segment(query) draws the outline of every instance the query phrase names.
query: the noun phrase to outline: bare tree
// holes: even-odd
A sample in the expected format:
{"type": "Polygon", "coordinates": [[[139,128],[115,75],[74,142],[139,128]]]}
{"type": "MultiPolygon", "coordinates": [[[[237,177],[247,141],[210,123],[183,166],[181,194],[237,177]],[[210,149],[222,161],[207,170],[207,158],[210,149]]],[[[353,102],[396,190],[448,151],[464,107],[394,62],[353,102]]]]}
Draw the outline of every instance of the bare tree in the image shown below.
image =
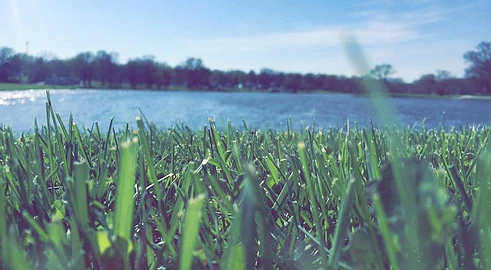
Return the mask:
{"type": "Polygon", "coordinates": [[[437,70],[436,73],[435,78],[437,81],[441,81],[446,80],[453,79],[454,77],[449,71],[445,70],[437,70]]]}
{"type": "Polygon", "coordinates": [[[377,79],[386,81],[389,76],[395,73],[395,71],[392,65],[388,64],[379,64],[381,65],[376,65],[375,68],[370,71],[370,75],[375,78],[377,79]]]}
{"type": "Polygon", "coordinates": [[[485,42],[483,41],[477,46],[475,51],[470,51],[464,54],[464,59],[466,63],[470,65],[466,70],[466,76],[475,79],[479,86],[484,88],[488,94],[491,94],[491,42],[485,42]]]}

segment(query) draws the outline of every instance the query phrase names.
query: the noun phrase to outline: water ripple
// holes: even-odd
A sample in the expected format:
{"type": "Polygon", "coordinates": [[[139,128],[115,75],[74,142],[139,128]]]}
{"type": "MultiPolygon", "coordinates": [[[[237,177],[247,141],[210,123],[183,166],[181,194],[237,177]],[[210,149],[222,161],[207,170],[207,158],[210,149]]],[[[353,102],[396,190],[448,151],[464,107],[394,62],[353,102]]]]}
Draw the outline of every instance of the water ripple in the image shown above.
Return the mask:
{"type": "MultiPolygon", "coordinates": [[[[295,129],[304,128],[314,122],[318,128],[341,127],[349,120],[351,124],[355,122],[360,126],[368,126],[371,118],[377,124],[378,118],[373,109],[370,98],[340,94],[291,94],[269,93],[240,93],[149,91],[111,90],[52,90],[51,98],[55,112],[60,114],[65,122],[72,112],[74,119],[82,127],[91,127],[94,121],[98,121],[101,128],[107,127],[112,116],[118,128],[123,128],[127,122],[134,128],[135,118],[142,110],[148,120],[163,128],[182,123],[198,130],[208,123],[208,117],[215,118],[218,125],[230,121],[237,127],[241,127],[244,119],[250,128],[285,128],[289,118],[295,129]]],[[[402,98],[391,98],[389,103],[396,108],[399,124],[413,126],[421,126],[423,121],[427,129],[442,126],[489,125],[491,117],[491,102],[486,100],[469,100],[402,98]]],[[[47,100],[45,90],[29,90],[27,91],[8,91],[0,92],[0,123],[11,127],[16,131],[31,131],[35,117],[39,123],[46,123],[45,104],[47,100]]]]}

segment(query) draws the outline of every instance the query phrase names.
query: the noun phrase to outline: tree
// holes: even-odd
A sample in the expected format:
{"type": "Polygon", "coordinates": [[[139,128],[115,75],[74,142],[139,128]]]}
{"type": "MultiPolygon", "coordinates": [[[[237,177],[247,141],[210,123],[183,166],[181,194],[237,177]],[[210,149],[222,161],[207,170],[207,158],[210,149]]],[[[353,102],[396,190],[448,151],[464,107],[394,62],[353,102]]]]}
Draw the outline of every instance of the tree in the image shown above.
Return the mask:
{"type": "Polygon", "coordinates": [[[483,41],[477,46],[475,51],[470,51],[464,54],[465,63],[471,65],[465,70],[466,76],[473,79],[477,82],[479,86],[484,88],[488,94],[491,94],[491,42],[485,42],[483,41]]]}
{"type": "Polygon", "coordinates": [[[436,72],[435,79],[438,81],[448,80],[454,78],[454,77],[449,71],[445,70],[437,70],[436,72]]]}
{"type": "Polygon", "coordinates": [[[111,77],[112,81],[109,83],[113,86],[110,87],[120,88],[125,78],[125,67],[124,65],[116,64],[114,67],[114,71],[111,77]]]}
{"type": "Polygon", "coordinates": [[[29,76],[29,82],[35,83],[38,82],[42,82],[46,80],[51,74],[51,72],[46,60],[45,59],[41,57],[37,57],[32,61],[30,65],[29,76]]]}
{"type": "Polygon", "coordinates": [[[187,87],[192,88],[205,88],[210,86],[211,71],[205,67],[202,60],[198,58],[190,57],[183,63],[178,67],[183,71],[187,87]]]}
{"type": "Polygon", "coordinates": [[[452,92],[450,89],[451,87],[455,82],[455,78],[449,71],[445,70],[437,70],[435,75],[434,78],[436,82],[436,87],[437,91],[436,91],[438,95],[453,94],[457,94],[452,92]]]}
{"type": "Polygon", "coordinates": [[[284,86],[286,75],[282,72],[271,73],[271,86],[274,88],[279,88],[283,86],[284,86]]]}
{"type": "Polygon", "coordinates": [[[155,57],[150,55],[147,55],[140,59],[140,66],[143,78],[143,80],[147,88],[150,89],[152,88],[156,81],[157,64],[155,61],[155,57]]]}
{"type": "Polygon", "coordinates": [[[382,64],[380,65],[376,65],[375,68],[370,71],[370,75],[376,79],[386,81],[389,76],[395,73],[395,71],[392,66],[393,65],[387,64],[382,64]]]}
{"type": "Polygon", "coordinates": [[[284,87],[292,91],[295,93],[299,90],[300,90],[304,87],[303,84],[302,75],[298,74],[287,74],[285,77],[284,83],[284,87]]]}
{"type": "Polygon", "coordinates": [[[426,74],[421,76],[419,80],[415,81],[412,88],[412,93],[425,94],[441,94],[440,90],[438,87],[438,83],[434,74],[426,74]]]}
{"type": "Polygon", "coordinates": [[[257,77],[256,73],[252,70],[250,70],[247,74],[246,81],[247,79],[246,87],[249,88],[256,88],[257,86],[257,77]]]}
{"type": "Polygon", "coordinates": [[[9,61],[9,66],[8,70],[10,79],[12,81],[18,82],[22,82],[26,74],[24,74],[24,70],[26,70],[26,67],[29,63],[31,58],[25,54],[23,53],[17,53],[12,56],[9,61]]]}
{"type": "Polygon", "coordinates": [[[9,76],[10,78],[12,68],[11,65],[11,59],[15,52],[12,48],[5,47],[1,47],[0,50],[0,82],[5,82],[9,81],[9,76]]]}
{"type": "Polygon", "coordinates": [[[84,87],[91,87],[91,82],[93,78],[94,68],[94,64],[95,56],[90,52],[78,53],[72,60],[71,63],[72,68],[72,72],[76,78],[82,81],[84,87]]]}
{"type": "Polygon", "coordinates": [[[68,78],[70,75],[70,66],[68,61],[61,60],[57,59],[55,59],[48,62],[48,65],[52,73],[51,74],[52,77],[61,78],[68,78]]]}
{"type": "Polygon", "coordinates": [[[138,84],[142,81],[141,78],[141,69],[138,60],[129,60],[125,66],[124,70],[125,76],[128,82],[133,89],[135,89],[137,85],[138,84]]]}
{"type": "Polygon", "coordinates": [[[341,76],[320,74],[316,76],[314,85],[316,90],[330,91],[335,92],[350,93],[354,91],[355,80],[341,76]]]}
{"type": "Polygon", "coordinates": [[[163,63],[157,62],[153,56],[144,56],[140,58],[131,59],[125,64],[118,64],[118,54],[101,50],[94,55],[90,52],[83,52],[68,60],[59,59],[53,54],[45,52],[34,57],[24,53],[16,53],[12,48],[0,47],[0,82],[44,82],[48,84],[76,84],[83,83],[83,87],[91,87],[92,80],[97,80],[101,82],[102,87],[120,87],[126,81],[131,87],[166,88],[170,85],[180,86],[192,89],[204,89],[227,90],[244,87],[248,89],[266,89],[270,91],[281,91],[286,89],[294,91],[301,90],[320,90],[347,93],[362,93],[365,89],[357,82],[362,78],[371,81],[381,81],[389,92],[402,93],[408,92],[413,93],[447,95],[452,94],[473,94],[486,92],[491,94],[491,42],[481,42],[474,51],[466,52],[463,57],[468,66],[465,78],[456,78],[447,70],[437,70],[434,74],[427,74],[410,84],[391,76],[396,72],[390,63],[377,65],[369,73],[361,77],[350,77],[322,74],[309,73],[305,74],[285,73],[266,68],[261,69],[259,73],[252,71],[230,70],[226,71],[216,70],[212,71],[206,67],[201,59],[192,57],[173,68],[163,63]]]}
{"type": "Polygon", "coordinates": [[[270,69],[264,68],[262,69],[261,69],[259,74],[257,77],[257,79],[260,85],[260,88],[265,89],[269,89],[272,85],[274,75],[278,74],[277,73],[276,71],[270,69]]]}
{"type": "Polygon", "coordinates": [[[103,50],[97,51],[94,61],[94,68],[96,72],[96,78],[100,80],[102,88],[106,87],[106,83],[113,83],[116,81],[117,71],[117,60],[118,54],[114,52],[108,53],[103,50]]]}
{"type": "Polygon", "coordinates": [[[244,72],[240,70],[232,70],[228,72],[227,72],[226,76],[230,78],[230,87],[237,88],[241,87],[246,83],[247,79],[247,74],[244,72]]]}
{"type": "Polygon", "coordinates": [[[167,88],[170,84],[171,83],[172,69],[164,63],[162,64],[158,64],[155,71],[155,83],[158,89],[161,89],[162,87],[167,88]]]}
{"type": "Polygon", "coordinates": [[[316,75],[315,75],[311,73],[307,73],[304,77],[303,75],[304,85],[305,89],[308,90],[318,90],[316,86],[316,75]]]}
{"type": "Polygon", "coordinates": [[[337,92],[350,93],[361,93],[364,91],[360,84],[356,82],[360,79],[359,78],[353,77],[349,78],[344,76],[334,76],[330,75],[326,77],[330,78],[333,82],[334,82],[332,90],[337,92]]]}
{"type": "Polygon", "coordinates": [[[231,86],[233,82],[232,81],[232,76],[229,74],[223,71],[218,70],[214,70],[211,72],[210,81],[210,85],[216,90],[221,90],[223,89],[231,86]]]}

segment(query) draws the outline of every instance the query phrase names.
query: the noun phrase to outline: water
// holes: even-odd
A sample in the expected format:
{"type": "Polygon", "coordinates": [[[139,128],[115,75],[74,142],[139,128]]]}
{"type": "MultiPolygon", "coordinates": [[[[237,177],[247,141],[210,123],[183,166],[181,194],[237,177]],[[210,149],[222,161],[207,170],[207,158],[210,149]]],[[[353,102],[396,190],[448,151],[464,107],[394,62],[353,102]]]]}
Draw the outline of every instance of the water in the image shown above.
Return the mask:
{"type": "MultiPolygon", "coordinates": [[[[79,127],[90,128],[94,121],[99,122],[101,128],[107,128],[110,120],[114,115],[114,123],[117,128],[122,128],[126,123],[135,128],[135,117],[142,111],[148,120],[163,128],[171,127],[177,124],[184,124],[198,130],[208,123],[208,117],[214,118],[219,126],[230,120],[235,127],[241,128],[243,119],[250,128],[266,128],[285,129],[290,118],[294,129],[305,128],[315,122],[316,127],[324,129],[331,127],[343,127],[349,118],[350,124],[355,122],[360,126],[368,126],[371,117],[377,124],[377,118],[369,98],[342,94],[304,94],[270,93],[245,93],[133,91],[127,90],[52,90],[51,97],[54,109],[66,122],[71,112],[79,127]]],[[[419,127],[424,120],[426,128],[478,125],[489,125],[491,117],[491,100],[449,99],[395,98],[390,98],[389,102],[397,111],[398,124],[419,127]]],[[[39,124],[46,123],[46,115],[45,104],[47,100],[45,90],[32,90],[28,91],[12,91],[0,92],[0,123],[12,127],[15,132],[32,131],[35,117],[39,124]]]]}

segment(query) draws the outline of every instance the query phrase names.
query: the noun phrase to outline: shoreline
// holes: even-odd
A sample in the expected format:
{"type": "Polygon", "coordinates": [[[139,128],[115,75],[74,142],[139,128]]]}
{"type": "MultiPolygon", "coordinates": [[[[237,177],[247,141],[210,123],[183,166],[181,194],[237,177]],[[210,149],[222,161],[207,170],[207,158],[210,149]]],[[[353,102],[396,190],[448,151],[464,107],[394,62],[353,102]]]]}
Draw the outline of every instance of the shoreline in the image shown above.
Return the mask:
{"type": "MultiPolygon", "coordinates": [[[[99,88],[95,87],[87,88],[82,88],[77,85],[48,85],[28,84],[6,83],[0,83],[0,92],[15,91],[44,90],[92,90],[115,91],[144,91],[181,92],[204,92],[227,93],[276,93],[299,94],[341,94],[350,95],[356,97],[370,97],[370,95],[365,93],[351,93],[331,91],[314,90],[304,91],[300,90],[295,93],[291,92],[262,91],[254,89],[235,89],[213,90],[191,89],[178,86],[170,86],[164,89],[132,88],[128,87],[116,88],[99,88]]],[[[396,98],[444,99],[461,100],[482,100],[491,101],[491,95],[431,95],[402,93],[389,93],[387,97],[396,98]]]]}

